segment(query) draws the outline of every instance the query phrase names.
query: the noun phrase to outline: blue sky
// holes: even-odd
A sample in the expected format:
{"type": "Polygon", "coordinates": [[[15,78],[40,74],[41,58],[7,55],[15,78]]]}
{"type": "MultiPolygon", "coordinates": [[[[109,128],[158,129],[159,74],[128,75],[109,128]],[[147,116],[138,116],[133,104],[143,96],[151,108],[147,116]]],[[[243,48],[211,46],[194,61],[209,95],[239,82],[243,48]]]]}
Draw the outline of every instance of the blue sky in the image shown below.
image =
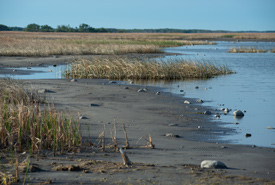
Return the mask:
{"type": "Polygon", "coordinates": [[[69,25],[73,27],[78,27],[82,22],[96,28],[102,27],[109,28],[125,28],[129,29],[138,28],[142,29],[151,28],[167,28],[190,29],[232,30],[230,31],[246,30],[244,31],[253,30],[262,31],[271,30],[275,30],[275,0],[168,0],[79,0],[75,1],[71,0],[0,0],[0,23],[9,26],[16,26],[25,27],[29,24],[34,23],[41,25],[49,25],[55,28],[59,25],[69,25]]]}

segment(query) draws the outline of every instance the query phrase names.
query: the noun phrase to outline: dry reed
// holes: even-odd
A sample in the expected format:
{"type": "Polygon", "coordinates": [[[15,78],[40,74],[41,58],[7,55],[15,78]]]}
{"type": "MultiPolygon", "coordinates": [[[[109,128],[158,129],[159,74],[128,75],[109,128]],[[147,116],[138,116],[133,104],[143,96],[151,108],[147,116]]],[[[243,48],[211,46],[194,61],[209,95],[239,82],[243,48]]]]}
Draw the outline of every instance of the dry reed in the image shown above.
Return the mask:
{"type": "Polygon", "coordinates": [[[229,50],[227,51],[230,53],[265,53],[269,51],[264,49],[260,49],[249,47],[251,48],[238,47],[240,48],[232,48],[229,50]]]}
{"type": "Polygon", "coordinates": [[[68,150],[74,149],[81,144],[78,129],[79,131],[79,125],[71,119],[67,119],[62,113],[56,111],[54,105],[44,104],[44,107],[39,106],[41,102],[38,98],[38,93],[28,93],[22,84],[15,80],[8,79],[4,79],[0,81],[1,86],[0,89],[0,138],[1,148],[19,151],[28,150],[34,153],[39,153],[44,148],[48,148],[52,149],[54,154],[58,151],[63,152],[64,148],[68,150]]]}
{"type": "Polygon", "coordinates": [[[163,53],[162,47],[170,47],[186,45],[209,44],[215,44],[215,43],[204,41],[185,41],[179,37],[164,37],[151,34],[107,34],[91,33],[87,34],[83,33],[37,33],[15,32],[0,32],[0,56],[41,56],[64,55],[76,55],[101,54],[112,55],[132,53],[163,53]]]}
{"type": "Polygon", "coordinates": [[[65,76],[68,78],[102,78],[123,80],[128,79],[133,79],[137,80],[141,79],[152,80],[154,79],[159,80],[163,79],[166,80],[182,79],[193,78],[209,78],[218,75],[222,75],[231,73],[233,72],[224,66],[216,66],[207,62],[203,62],[187,61],[183,59],[171,59],[167,61],[159,61],[156,59],[152,59],[144,61],[138,59],[109,57],[107,58],[96,58],[91,60],[81,59],[73,63],[71,69],[66,72],[65,76]]]}

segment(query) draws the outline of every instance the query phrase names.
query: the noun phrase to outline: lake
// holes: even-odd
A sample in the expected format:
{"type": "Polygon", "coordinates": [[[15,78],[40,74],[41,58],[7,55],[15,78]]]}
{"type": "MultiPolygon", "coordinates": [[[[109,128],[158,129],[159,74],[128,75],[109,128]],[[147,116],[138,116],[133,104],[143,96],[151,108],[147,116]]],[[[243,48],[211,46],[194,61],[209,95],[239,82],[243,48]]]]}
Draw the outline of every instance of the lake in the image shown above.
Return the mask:
{"type": "MultiPolygon", "coordinates": [[[[185,46],[174,48],[166,48],[164,52],[184,54],[176,56],[187,60],[202,61],[210,62],[219,65],[225,65],[237,73],[204,80],[191,80],[171,82],[162,82],[146,83],[149,85],[164,87],[165,91],[177,94],[183,94],[179,90],[184,90],[184,97],[203,99],[203,105],[210,106],[214,109],[229,108],[233,110],[227,115],[221,115],[220,121],[228,123],[225,126],[236,130],[235,134],[219,138],[224,142],[234,144],[243,144],[270,147],[275,147],[275,129],[267,129],[267,127],[275,127],[275,110],[273,106],[275,103],[275,53],[228,53],[227,51],[233,47],[255,47],[261,49],[270,49],[275,48],[275,43],[263,42],[217,42],[217,45],[207,45],[185,46]],[[237,119],[232,116],[235,109],[246,110],[245,116],[241,119],[237,119]],[[253,137],[245,137],[245,133],[250,133],[253,137]],[[195,86],[199,87],[197,90],[195,86]],[[237,125],[233,123],[240,123],[237,125]]],[[[176,57],[174,56],[168,56],[165,58],[176,57]]]]}

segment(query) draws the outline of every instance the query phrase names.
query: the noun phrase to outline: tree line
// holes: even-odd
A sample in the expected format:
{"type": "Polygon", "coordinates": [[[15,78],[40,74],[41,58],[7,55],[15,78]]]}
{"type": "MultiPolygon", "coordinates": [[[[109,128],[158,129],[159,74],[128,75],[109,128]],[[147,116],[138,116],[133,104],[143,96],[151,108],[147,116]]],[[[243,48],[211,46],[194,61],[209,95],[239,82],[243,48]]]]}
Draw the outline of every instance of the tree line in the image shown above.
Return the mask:
{"type": "MultiPolygon", "coordinates": [[[[80,27],[72,27],[69,25],[58,25],[56,29],[48,25],[39,25],[34,23],[32,24],[28,24],[26,28],[18,27],[9,27],[5,25],[1,24],[0,25],[0,31],[16,31],[37,32],[79,32],[106,33],[228,33],[233,31],[217,30],[194,29],[173,29],[169,28],[153,29],[126,29],[106,28],[94,28],[87,24],[83,23],[78,26],[80,27]]],[[[244,31],[246,32],[256,32],[258,31],[244,31]]],[[[268,32],[275,32],[275,31],[265,31],[268,32]]]]}
{"type": "Polygon", "coordinates": [[[16,31],[37,32],[90,32],[97,33],[95,32],[106,33],[198,33],[219,32],[227,32],[225,31],[217,31],[198,29],[172,29],[168,28],[156,29],[126,29],[106,28],[96,28],[92,27],[89,25],[84,23],[79,25],[79,27],[72,27],[69,25],[58,25],[56,29],[48,25],[39,25],[34,23],[32,24],[28,24],[26,28],[18,27],[9,27],[5,25],[1,24],[0,25],[0,31],[16,31]]]}

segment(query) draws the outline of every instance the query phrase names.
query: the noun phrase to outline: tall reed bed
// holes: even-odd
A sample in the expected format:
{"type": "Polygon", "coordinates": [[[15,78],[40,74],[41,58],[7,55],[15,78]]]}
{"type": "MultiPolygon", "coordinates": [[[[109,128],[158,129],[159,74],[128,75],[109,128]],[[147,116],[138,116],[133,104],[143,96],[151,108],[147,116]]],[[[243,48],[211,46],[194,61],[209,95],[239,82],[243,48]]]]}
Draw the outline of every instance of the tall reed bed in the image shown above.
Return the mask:
{"type": "Polygon", "coordinates": [[[69,78],[98,78],[117,79],[121,80],[128,79],[151,79],[162,80],[160,79],[169,80],[179,79],[196,78],[209,78],[218,75],[222,75],[232,73],[231,70],[224,66],[218,66],[207,62],[203,62],[187,61],[183,59],[170,59],[167,61],[159,61],[155,59],[142,60],[130,58],[125,58],[109,57],[107,58],[100,58],[89,60],[81,59],[73,63],[70,70],[66,71],[65,76],[69,78]]]}
{"type": "Polygon", "coordinates": [[[261,49],[250,47],[240,47],[238,48],[232,48],[229,50],[227,51],[230,53],[265,53],[269,51],[265,49],[261,49]]]}
{"type": "Polygon", "coordinates": [[[216,44],[212,42],[202,41],[185,41],[180,38],[181,37],[173,38],[158,36],[154,37],[154,34],[106,34],[108,33],[103,34],[91,33],[87,34],[81,33],[37,33],[15,32],[0,32],[0,56],[40,56],[63,55],[79,55],[98,54],[111,55],[133,53],[163,53],[162,47],[172,47],[186,45],[216,44]]]}
{"type": "Polygon", "coordinates": [[[1,79],[0,82],[0,148],[5,149],[14,150],[18,151],[27,150],[33,153],[38,153],[43,149],[48,148],[53,150],[54,154],[58,151],[62,153],[68,150],[76,150],[81,144],[80,123],[67,118],[61,113],[57,111],[54,105],[46,104],[42,107],[39,95],[35,92],[29,93],[24,89],[24,85],[19,81],[8,79],[1,79]]]}

